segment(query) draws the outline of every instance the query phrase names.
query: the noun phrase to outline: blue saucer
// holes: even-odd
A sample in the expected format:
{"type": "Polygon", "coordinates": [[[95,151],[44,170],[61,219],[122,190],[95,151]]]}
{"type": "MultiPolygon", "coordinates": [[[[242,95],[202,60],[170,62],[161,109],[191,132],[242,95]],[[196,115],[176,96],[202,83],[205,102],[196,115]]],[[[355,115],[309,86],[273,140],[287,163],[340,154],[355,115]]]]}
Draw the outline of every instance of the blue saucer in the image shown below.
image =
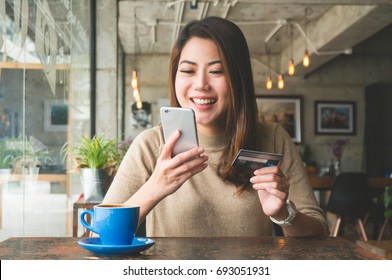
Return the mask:
{"type": "Polygon", "coordinates": [[[131,245],[103,245],[99,237],[94,237],[90,238],[84,238],[78,241],[78,244],[82,247],[94,253],[102,255],[122,255],[131,254],[143,251],[149,248],[155,244],[155,240],[146,238],[135,237],[131,245]]]}

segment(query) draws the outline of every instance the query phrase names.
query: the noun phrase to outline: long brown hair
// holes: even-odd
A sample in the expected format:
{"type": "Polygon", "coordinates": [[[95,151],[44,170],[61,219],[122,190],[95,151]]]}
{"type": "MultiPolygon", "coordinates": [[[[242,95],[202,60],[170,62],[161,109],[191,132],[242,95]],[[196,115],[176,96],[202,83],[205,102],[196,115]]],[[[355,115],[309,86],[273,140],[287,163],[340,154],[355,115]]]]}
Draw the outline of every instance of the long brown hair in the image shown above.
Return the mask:
{"type": "Polygon", "coordinates": [[[181,32],[174,46],[171,54],[169,79],[170,93],[170,100],[171,106],[180,107],[175,91],[175,80],[181,53],[187,41],[193,37],[197,37],[205,39],[209,39],[215,42],[219,50],[229,90],[229,107],[227,113],[225,125],[228,137],[224,152],[222,154],[221,161],[218,168],[218,173],[222,179],[232,182],[238,187],[240,192],[250,185],[249,180],[250,172],[243,170],[239,172],[230,165],[240,149],[257,149],[258,145],[257,120],[258,116],[254,88],[252,71],[248,46],[245,38],[239,27],[230,21],[217,17],[208,17],[204,19],[192,21],[187,24],[181,32]]]}

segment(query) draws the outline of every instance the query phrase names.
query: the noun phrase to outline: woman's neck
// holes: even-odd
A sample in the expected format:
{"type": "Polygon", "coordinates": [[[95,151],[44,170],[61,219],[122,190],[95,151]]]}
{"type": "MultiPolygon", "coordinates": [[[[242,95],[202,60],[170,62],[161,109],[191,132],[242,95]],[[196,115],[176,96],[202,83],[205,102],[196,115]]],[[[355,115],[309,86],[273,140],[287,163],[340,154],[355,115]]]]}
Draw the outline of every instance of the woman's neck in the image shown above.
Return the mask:
{"type": "Polygon", "coordinates": [[[221,134],[225,130],[209,126],[205,126],[197,124],[197,130],[201,133],[207,136],[213,136],[221,134]]]}

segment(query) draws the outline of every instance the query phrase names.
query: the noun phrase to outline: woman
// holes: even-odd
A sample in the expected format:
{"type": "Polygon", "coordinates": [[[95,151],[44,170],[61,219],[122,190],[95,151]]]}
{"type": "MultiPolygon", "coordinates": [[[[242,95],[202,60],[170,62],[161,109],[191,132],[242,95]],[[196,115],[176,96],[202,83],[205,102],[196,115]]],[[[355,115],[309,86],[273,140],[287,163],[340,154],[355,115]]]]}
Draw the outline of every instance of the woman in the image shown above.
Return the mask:
{"type": "Polygon", "coordinates": [[[257,120],[257,111],[249,53],[246,41],[240,29],[230,21],[215,17],[211,17],[198,21],[190,22],[182,31],[173,49],[170,64],[170,101],[172,106],[192,108],[195,112],[200,146],[172,158],[171,153],[174,145],[181,136],[180,131],[164,144],[162,127],[158,126],[144,131],[135,139],[128,151],[103,202],[137,204],[141,206],[140,221],[147,217],[147,236],[259,236],[272,234],[272,221],[281,225],[286,236],[324,236],[327,232],[327,225],[321,210],[316,201],[304,171],[301,159],[289,135],[280,126],[260,124],[257,120]],[[230,166],[240,148],[284,154],[279,166],[262,168],[254,171],[239,170],[230,166]]]}

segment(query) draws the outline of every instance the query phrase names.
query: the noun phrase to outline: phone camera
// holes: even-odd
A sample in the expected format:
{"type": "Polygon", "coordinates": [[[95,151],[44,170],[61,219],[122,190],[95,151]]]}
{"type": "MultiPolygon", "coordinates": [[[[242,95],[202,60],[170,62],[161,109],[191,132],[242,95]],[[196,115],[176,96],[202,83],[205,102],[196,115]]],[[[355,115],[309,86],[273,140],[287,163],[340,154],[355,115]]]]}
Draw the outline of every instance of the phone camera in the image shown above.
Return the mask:
{"type": "Polygon", "coordinates": [[[170,111],[167,109],[165,109],[164,112],[167,113],[170,111]]]}

